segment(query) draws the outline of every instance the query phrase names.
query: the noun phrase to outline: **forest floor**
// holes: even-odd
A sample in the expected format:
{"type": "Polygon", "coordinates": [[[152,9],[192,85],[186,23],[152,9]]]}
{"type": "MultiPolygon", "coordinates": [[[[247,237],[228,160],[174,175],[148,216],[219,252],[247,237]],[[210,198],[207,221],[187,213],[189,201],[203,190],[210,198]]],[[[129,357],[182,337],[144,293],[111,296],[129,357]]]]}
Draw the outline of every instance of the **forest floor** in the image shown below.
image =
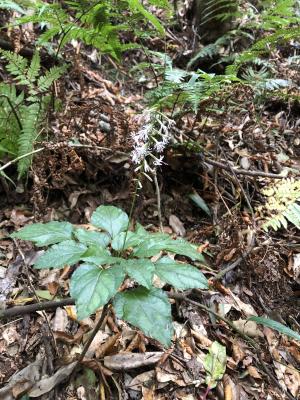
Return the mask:
{"type": "MultiPolygon", "coordinates": [[[[187,116],[176,124],[177,145],[166,151],[165,163],[158,171],[158,178],[164,231],[197,244],[206,252],[207,265],[202,271],[214,284],[208,291],[185,294],[172,305],[176,332],[171,349],[165,350],[155,341],[120,320],[110,311],[77,371],[73,374],[66,366],[79,355],[100,315],[77,322],[73,304],[25,314],[21,311],[14,316],[2,318],[0,329],[0,379],[3,399],[38,397],[44,399],[156,399],[192,400],[209,399],[297,399],[300,391],[300,343],[269,328],[246,321],[250,315],[267,316],[300,332],[300,234],[295,227],[266,232],[257,228],[260,216],[257,209],[261,202],[260,188],[273,181],[271,176],[291,167],[300,172],[300,105],[293,101],[265,98],[258,106],[253,89],[236,85],[220,95],[217,105],[207,106],[194,118],[187,116]],[[206,393],[203,359],[213,341],[226,345],[227,357],[226,372],[216,388],[206,393]],[[211,212],[205,212],[190,199],[191,194],[199,194],[211,212]],[[202,303],[224,318],[221,322],[198,305],[202,303]],[[186,144],[190,137],[199,144],[199,150],[189,148],[186,144]],[[149,351],[158,353],[153,362],[149,363],[149,351]],[[114,357],[122,355],[117,360],[119,370],[114,369],[114,357]],[[38,380],[40,385],[30,392],[33,383],[38,380]]],[[[27,184],[19,182],[15,188],[2,178],[0,221],[0,301],[6,310],[38,302],[68,298],[71,269],[37,271],[31,268],[38,252],[31,244],[10,239],[9,234],[33,221],[66,220],[77,225],[89,225],[91,213],[101,204],[115,205],[129,212],[133,199],[135,171],[130,158],[135,115],[144,110],[144,91],[156,84],[150,79],[138,84],[126,66],[142,54],[128,55],[119,66],[108,57],[98,58],[92,50],[78,45],[68,48],[67,58],[73,65],[56,87],[56,95],[63,103],[62,109],[50,115],[52,134],[43,151],[35,156],[27,184]],[[85,145],[70,148],[69,141],[85,145]]],[[[159,229],[157,195],[154,183],[145,179],[134,209],[133,218],[154,231],[159,229]]],[[[284,76],[284,56],[278,52],[278,62],[284,76]]],[[[16,173],[13,165],[5,172],[12,177],[16,173]]],[[[5,79],[4,67],[0,65],[1,76],[5,79]]],[[[152,46],[163,47],[163,42],[152,46]]]]}

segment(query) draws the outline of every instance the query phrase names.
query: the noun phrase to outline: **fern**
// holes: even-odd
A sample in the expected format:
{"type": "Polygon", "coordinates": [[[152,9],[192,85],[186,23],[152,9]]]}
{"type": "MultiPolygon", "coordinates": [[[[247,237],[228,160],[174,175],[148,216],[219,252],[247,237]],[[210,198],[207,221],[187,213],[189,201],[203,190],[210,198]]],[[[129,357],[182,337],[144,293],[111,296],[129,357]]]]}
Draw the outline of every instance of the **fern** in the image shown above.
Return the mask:
{"type": "MultiPolygon", "coordinates": [[[[49,97],[47,92],[55,80],[59,78],[64,71],[66,67],[54,67],[49,70],[43,75],[41,75],[40,57],[37,51],[34,55],[29,66],[27,60],[20,56],[12,52],[6,51],[1,51],[2,58],[7,62],[6,68],[14,77],[17,83],[26,86],[26,97],[23,91],[18,97],[16,91],[16,86],[0,84],[0,151],[18,156],[23,156],[33,151],[36,139],[38,135],[42,120],[45,114],[49,97]]],[[[19,177],[24,176],[28,170],[31,164],[32,156],[30,156],[19,159],[18,168],[19,177]]]]}
{"type": "MultiPolygon", "coordinates": [[[[124,43],[120,38],[120,32],[133,32],[136,36],[140,37],[145,34],[145,23],[154,27],[156,33],[163,34],[164,29],[158,18],[148,11],[140,0],[107,0],[99,1],[93,0],[88,4],[84,1],[68,1],[64,3],[64,8],[59,2],[49,3],[38,0],[35,2],[28,3],[28,14],[17,19],[17,24],[35,23],[47,28],[40,36],[38,40],[39,44],[44,45],[55,38],[59,39],[59,49],[74,39],[93,46],[103,53],[109,54],[115,58],[119,58],[122,52],[137,47],[136,43],[124,43]]],[[[168,9],[169,7],[168,2],[164,0],[152,0],[151,4],[168,9]]],[[[17,0],[11,6],[20,4],[22,0],[17,0]]],[[[0,0],[0,8],[6,4],[3,0],[0,0]]],[[[152,33],[149,28],[147,32],[152,33]]]]}
{"type": "MultiPolygon", "coordinates": [[[[18,155],[22,156],[32,152],[34,148],[35,141],[38,133],[39,122],[41,118],[40,111],[40,105],[37,103],[33,103],[32,105],[26,106],[22,113],[23,117],[22,120],[22,124],[23,128],[20,135],[18,139],[18,155]]],[[[32,159],[32,155],[30,155],[21,159],[18,164],[18,169],[19,177],[22,177],[28,170],[31,164],[32,159]]]]}
{"type": "Polygon", "coordinates": [[[291,179],[285,179],[262,190],[262,194],[266,197],[267,202],[264,206],[260,206],[257,210],[265,221],[262,226],[262,227],[266,232],[270,226],[276,231],[282,226],[287,229],[288,222],[292,223],[296,228],[300,229],[300,181],[297,180],[291,179]]]}

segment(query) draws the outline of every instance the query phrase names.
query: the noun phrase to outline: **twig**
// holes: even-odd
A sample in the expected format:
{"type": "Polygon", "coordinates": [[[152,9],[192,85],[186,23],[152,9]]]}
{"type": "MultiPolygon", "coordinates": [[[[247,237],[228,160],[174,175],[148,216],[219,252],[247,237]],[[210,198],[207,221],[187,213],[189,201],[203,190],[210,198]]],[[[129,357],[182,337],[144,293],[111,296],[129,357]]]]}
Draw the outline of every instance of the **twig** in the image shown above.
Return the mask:
{"type": "Polygon", "coordinates": [[[241,262],[245,260],[245,259],[252,251],[254,247],[255,243],[255,236],[253,232],[251,242],[247,249],[244,251],[240,257],[223,269],[216,275],[215,275],[213,279],[215,280],[219,280],[230,271],[234,269],[241,264],[241,262]]]}
{"type": "Polygon", "coordinates": [[[2,171],[11,165],[15,163],[24,158],[29,156],[40,152],[44,150],[45,149],[44,147],[32,151],[23,155],[19,156],[3,165],[0,168],[0,172],[2,171]]]}
{"type": "Polygon", "coordinates": [[[24,315],[32,313],[39,311],[53,309],[60,307],[63,307],[69,305],[73,305],[75,304],[75,300],[71,298],[67,298],[62,300],[56,301],[45,301],[38,303],[31,304],[29,305],[17,306],[3,310],[0,310],[0,318],[10,318],[19,315],[24,315]]]}
{"type": "Polygon", "coordinates": [[[230,172],[234,171],[235,174],[240,175],[244,175],[256,177],[263,177],[277,179],[286,179],[286,176],[284,176],[272,173],[267,173],[260,171],[249,171],[244,169],[232,168],[231,168],[227,165],[218,161],[212,160],[201,155],[201,157],[205,162],[209,164],[226,170],[230,172]]]}
{"type": "Polygon", "coordinates": [[[108,308],[109,304],[108,303],[104,305],[101,315],[96,325],[93,329],[92,333],[90,334],[89,338],[84,347],[77,361],[77,365],[76,366],[81,363],[81,362],[85,356],[89,348],[97,333],[101,327],[105,318],[108,308]]]}
{"type": "MultiPolygon", "coordinates": [[[[23,261],[26,272],[28,283],[38,303],[40,303],[40,300],[37,294],[33,284],[29,273],[28,264],[27,264],[25,256],[22,250],[15,239],[13,239],[13,241],[17,249],[17,250],[21,257],[23,261]]],[[[52,330],[50,324],[48,317],[44,310],[41,312],[48,328],[48,330],[52,339],[54,348],[57,355],[59,354],[54,335],[52,330]]]]}
{"type": "Polygon", "coordinates": [[[162,214],[161,213],[161,201],[160,190],[157,178],[157,173],[155,168],[153,171],[153,176],[156,190],[157,202],[157,207],[159,223],[160,229],[163,234],[162,214]]]}
{"type": "Polygon", "coordinates": [[[228,167],[235,178],[238,185],[244,197],[250,211],[252,216],[252,221],[254,222],[255,220],[253,206],[252,208],[251,202],[242,185],[238,178],[235,170],[230,164],[225,154],[225,153],[222,152],[224,157],[226,160],[228,167]]]}

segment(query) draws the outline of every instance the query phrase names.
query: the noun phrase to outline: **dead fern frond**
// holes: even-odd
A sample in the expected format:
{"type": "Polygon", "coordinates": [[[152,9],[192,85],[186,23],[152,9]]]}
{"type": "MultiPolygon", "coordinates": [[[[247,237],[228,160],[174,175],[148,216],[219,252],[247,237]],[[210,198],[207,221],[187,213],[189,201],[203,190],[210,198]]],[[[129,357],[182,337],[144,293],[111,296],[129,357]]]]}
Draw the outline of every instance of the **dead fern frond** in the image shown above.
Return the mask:
{"type": "Polygon", "coordinates": [[[260,206],[257,210],[264,220],[262,227],[266,232],[270,226],[276,231],[282,226],[287,229],[288,222],[292,223],[296,228],[300,229],[300,180],[296,180],[292,178],[287,178],[275,184],[273,184],[262,190],[262,194],[265,196],[267,201],[265,205],[260,206]]]}

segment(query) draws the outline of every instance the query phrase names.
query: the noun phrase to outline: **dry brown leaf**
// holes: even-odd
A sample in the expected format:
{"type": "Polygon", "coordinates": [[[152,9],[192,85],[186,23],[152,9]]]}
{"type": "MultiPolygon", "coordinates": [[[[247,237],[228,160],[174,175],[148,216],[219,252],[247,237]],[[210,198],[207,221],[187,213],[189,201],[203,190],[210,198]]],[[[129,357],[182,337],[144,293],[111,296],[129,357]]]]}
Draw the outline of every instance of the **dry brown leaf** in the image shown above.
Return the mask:
{"type": "Polygon", "coordinates": [[[289,390],[295,398],[299,398],[300,392],[300,374],[293,366],[289,365],[286,369],[284,379],[286,385],[289,390]]]}
{"type": "Polygon", "coordinates": [[[96,348],[96,352],[95,353],[97,358],[101,358],[107,354],[111,353],[112,350],[115,345],[121,334],[119,333],[110,337],[102,344],[101,344],[99,348],[96,348]]]}
{"type": "Polygon", "coordinates": [[[10,379],[8,384],[0,390],[0,400],[12,400],[16,397],[13,395],[17,394],[19,396],[24,393],[26,393],[29,389],[33,387],[35,383],[39,381],[41,377],[42,371],[43,360],[37,360],[26,367],[13,375],[10,379]]]}
{"type": "Polygon", "coordinates": [[[234,321],[232,322],[237,329],[238,329],[245,334],[251,337],[264,337],[263,333],[259,330],[257,323],[254,321],[250,321],[242,319],[238,319],[240,320],[234,321]]]}
{"type": "Polygon", "coordinates": [[[68,315],[66,311],[62,308],[58,307],[55,312],[55,315],[52,321],[52,328],[54,332],[65,332],[68,322],[68,315]]]}
{"type": "Polygon", "coordinates": [[[142,400],[155,400],[155,392],[153,388],[150,388],[142,387],[142,396],[143,394],[142,400]]]}
{"type": "Polygon", "coordinates": [[[155,364],[158,362],[164,353],[162,352],[147,352],[143,354],[133,353],[120,353],[112,356],[108,356],[104,357],[104,365],[108,368],[114,370],[128,370],[155,364]]]}
{"type": "Polygon", "coordinates": [[[237,340],[236,339],[232,345],[233,359],[237,362],[238,362],[242,361],[245,357],[246,355],[242,344],[241,341],[237,340]]]}
{"type": "Polygon", "coordinates": [[[72,372],[77,364],[76,360],[75,362],[72,363],[62,367],[52,376],[50,377],[46,377],[42,379],[34,385],[28,393],[30,397],[38,397],[50,391],[56,386],[62,382],[68,377],[69,377],[72,372]]]}
{"type": "Polygon", "coordinates": [[[186,235],[186,231],[183,224],[180,220],[176,215],[170,215],[169,220],[169,224],[173,230],[175,234],[180,236],[183,237],[186,235]]]}
{"type": "Polygon", "coordinates": [[[196,330],[191,329],[191,333],[195,340],[203,346],[203,347],[208,348],[212,345],[212,342],[207,336],[195,331],[196,330]]]}
{"type": "Polygon", "coordinates": [[[86,354],[87,358],[91,358],[93,357],[95,353],[102,344],[106,342],[109,336],[108,333],[105,332],[101,330],[99,330],[96,334],[91,344],[90,345],[88,350],[86,354]]]}
{"type": "Polygon", "coordinates": [[[159,367],[157,367],[156,370],[156,378],[159,383],[163,383],[172,382],[176,383],[177,385],[182,387],[186,386],[186,383],[182,378],[181,374],[179,374],[167,372],[163,369],[159,367]]]}
{"type": "Polygon", "coordinates": [[[142,385],[147,383],[147,386],[149,386],[148,383],[154,380],[155,375],[155,371],[153,370],[149,371],[147,371],[136,376],[126,385],[126,388],[129,388],[134,390],[139,391],[142,385]]]}
{"type": "Polygon", "coordinates": [[[250,376],[256,379],[262,379],[262,377],[258,371],[254,366],[251,365],[247,367],[247,370],[250,376]]]}

